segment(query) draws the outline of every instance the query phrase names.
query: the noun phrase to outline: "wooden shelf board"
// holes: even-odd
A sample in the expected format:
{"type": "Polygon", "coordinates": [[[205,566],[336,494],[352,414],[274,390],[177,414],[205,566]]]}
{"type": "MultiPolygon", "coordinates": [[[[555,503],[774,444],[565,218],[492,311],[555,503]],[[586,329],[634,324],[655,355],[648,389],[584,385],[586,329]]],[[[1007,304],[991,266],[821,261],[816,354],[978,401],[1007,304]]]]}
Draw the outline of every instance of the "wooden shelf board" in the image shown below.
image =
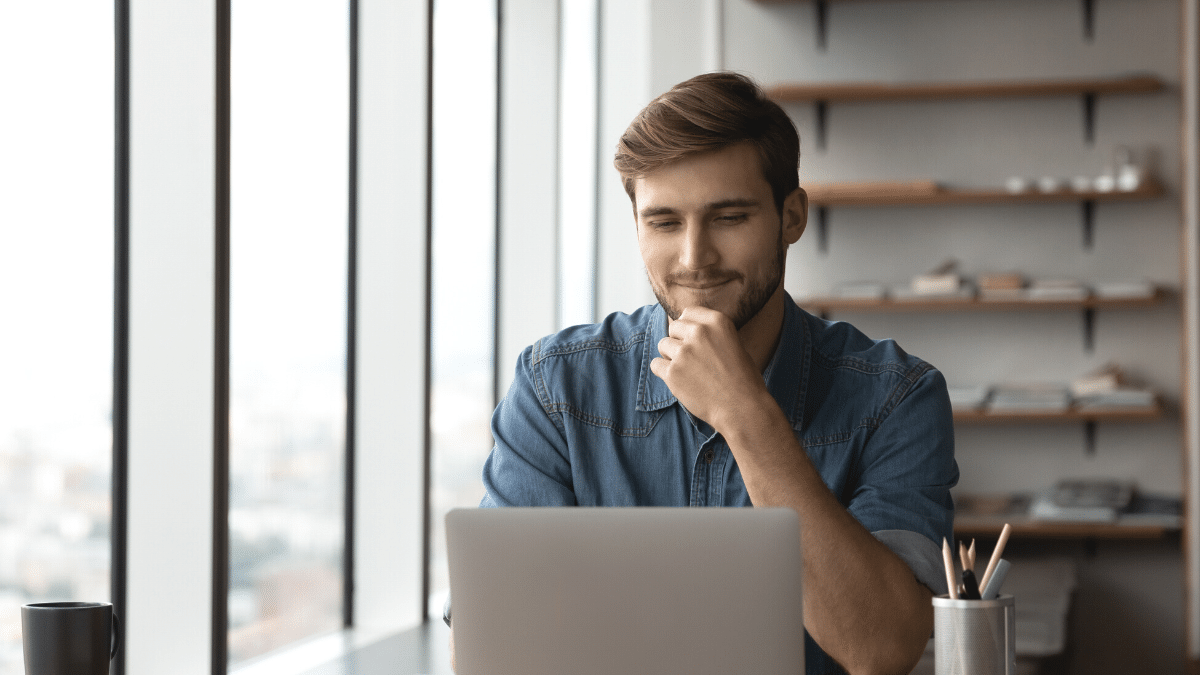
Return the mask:
{"type": "Polygon", "coordinates": [[[1163,196],[1166,192],[1163,186],[1155,181],[1148,181],[1145,185],[1134,191],[1088,192],[1079,192],[1067,190],[1045,193],[1034,190],[1016,193],[1000,189],[964,189],[942,188],[930,191],[872,189],[871,184],[864,184],[862,191],[856,191],[853,184],[839,184],[836,189],[823,193],[822,186],[811,186],[810,207],[839,206],[961,205],[980,204],[1028,204],[1100,201],[1107,202],[1145,200],[1163,196]]]}
{"type": "Polygon", "coordinates": [[[1162,524],[1124,523],[1105,523],[1037,520],[1025,518],[1003,520],[989,517],[957,516],[954,527],[957,536],[999,536],[1005,522],[1012,524],[1012,536],[1028,538],[1088,538],[1117,540],[1126,539],[1158,539],[1179,531],[1180,528],[1162,524]]]}
{"type": "Polygon", "coordinates": [[[808,311],[818,313],[834,311],[899,312],[940,312],[1053,310],[1142,308],[1153,306],[1163,301],[1166,292],[1159,287],[1152,296],[1143,298],[1105,298],[1091,297],[1081,300],[1060,301],[1020,300],[983,300],[976,298],[962,298],[919,300],[867,299],[830,297],[797,298],[797,303],[808,311]]]}
{"type": "Polygon", "coordinates": [[[765,88],[769,97],[780,102],[822,101],[829,102],[852,102],[1020,97],[1077,95],[1088,94],[1125,94],[1158,92],[1165,88],[1163,81],[1151,75],[1131,75],[1122,77],[1045,80],[903,83],[871,82],[836,82],[812,84],[784,83],[765,88]]]}
{"type": "Polygon", "coordinates": [[[955,423],[998,423],[1085,422],[1137,422],[1154,421],[1162,418],[1163,412],[1161,403],[1151,408],[1112,408],[1101,411],[1083,411],[1071,408],[1064,412],[1042,413],[1037,412],[1021,413],[992,413],[984,411],[956,411],[953,416],[955,423]]]}

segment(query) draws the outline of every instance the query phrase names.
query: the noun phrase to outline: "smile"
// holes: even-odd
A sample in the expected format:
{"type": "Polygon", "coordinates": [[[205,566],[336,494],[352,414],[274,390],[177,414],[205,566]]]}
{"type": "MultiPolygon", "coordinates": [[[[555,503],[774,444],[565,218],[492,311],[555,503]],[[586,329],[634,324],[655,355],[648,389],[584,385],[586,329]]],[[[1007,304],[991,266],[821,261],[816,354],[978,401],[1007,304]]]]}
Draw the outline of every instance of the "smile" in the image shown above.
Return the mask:
{"type": "Polygon", "coordinates": [[[728,280],[714,282],[710,282],[698,284],[677,284],[677,285],[690,290],[700,291],[713,289],[724,285],[732,281],[732,279],[726,279],[728,280]]]}

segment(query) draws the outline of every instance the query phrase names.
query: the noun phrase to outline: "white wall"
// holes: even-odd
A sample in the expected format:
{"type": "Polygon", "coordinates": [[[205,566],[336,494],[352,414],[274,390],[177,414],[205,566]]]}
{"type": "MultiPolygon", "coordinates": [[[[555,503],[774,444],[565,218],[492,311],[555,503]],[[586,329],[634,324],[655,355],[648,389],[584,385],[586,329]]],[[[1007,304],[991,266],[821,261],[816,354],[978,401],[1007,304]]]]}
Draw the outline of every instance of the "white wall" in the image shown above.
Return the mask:
{"type": "MultiPolygon", "coordinates": [[[[1096,205],[1093,248],[1083,247],[1079,204],[830,209],[829,251],[818,252],[814,227],[789,253],[786,287],[795,296],[820,293],[843,281],[874,280],[899,284],[953,256],[966,274],[1015,269],[1034,277],[1069,276],[1088,282],[1145,278],[1173,290],[1167,302],[1150,309],[1097,311],[1094,352],[1084,350],[1079,311],[907,314],[835,313],[876,338],[890,337],[940,368],[952,385],[990,384],[1008,380],[1067,381],[1112,361],[1165,395],[1171,410],[1162,422],[1098,425],[1095,454],[1086,454],[1083,424],[961,427],[956,432],[963,491],[1037,490],[1067,476],[1132,477],[1143,490],[1180,495],[1183,460],[1179,407],[1184,400],[1180,302],[1181,136],[1179,1],[1175,0],[1101,0],[1095,3],[1094,40],[1083,39],[1081,3],[1067,0],[947,1],[829,3],[827,50],[816,47],[815,3],[760,4],[749,0],[725,0],[701,5],[670,0],[606,1],[601,227],[600,314],[651,301],[636,253],[628,203],[611,168],[611,147],[637,110],[671,84],[719,65],[749,74],[764,84],[853,80],[922,81],[1076,78],[1151,72],[1169,85],[1164,93],[1098,98],[1094,145],[1084,142],[1082,101],[1078,97],[830,105],[826,151],[817,150],[812,105],[787,105],[802,137],[801,182],[930,178],[960,186],[1000,186],[1009,175],[1096,175],[1112,162],[1117,144],[1148,152],[1169,196],[1151,201],[1096,205]]],[[[1179,672],[1184,651],[1183,568],[1178,538],[1152,544],[1060,542],[1040,550],[1077,556],[1082,584],[1073,629],[1079,646],[1069,672],[1179,672]],[[1125,640],[1114,640],[1111,624],[1123,627],[1125,640]]]]}

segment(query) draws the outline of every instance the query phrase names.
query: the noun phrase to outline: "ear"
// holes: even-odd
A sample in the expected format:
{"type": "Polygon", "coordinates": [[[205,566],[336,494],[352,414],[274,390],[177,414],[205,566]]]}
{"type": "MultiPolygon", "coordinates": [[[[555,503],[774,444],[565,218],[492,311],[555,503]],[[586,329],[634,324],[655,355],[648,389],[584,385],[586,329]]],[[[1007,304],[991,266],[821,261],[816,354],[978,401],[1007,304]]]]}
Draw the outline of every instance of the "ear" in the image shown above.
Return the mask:
{"type": "Polygon", "coordinates": [[[808,196],[803,188],[798,187],[785,198],[782,210],[782,229],[784,241],[788,245],[796,243],[804,232],[806,227],[808,214],[808,196]]]}

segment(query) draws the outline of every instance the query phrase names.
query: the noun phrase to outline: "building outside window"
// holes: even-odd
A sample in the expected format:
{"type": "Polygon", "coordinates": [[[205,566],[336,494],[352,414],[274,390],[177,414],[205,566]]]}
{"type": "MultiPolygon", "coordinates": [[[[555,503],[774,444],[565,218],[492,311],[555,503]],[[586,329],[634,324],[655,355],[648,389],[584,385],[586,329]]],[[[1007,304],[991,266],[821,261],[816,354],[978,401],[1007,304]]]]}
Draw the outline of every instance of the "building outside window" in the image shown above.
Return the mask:
{"type": "Polygon", "coordinates": [[[231,101],[230,446],[230,568],[228,656],[236,664],[287,644],[342,628],[343,587],[348,197],[349,8],[347,0],[234,0],[232,7],[231,101]]]}
{"type": "Polygon", "coordinates": [[[113,11],[110,3],[67,0],[54,3],[6,3],[0,27],[0,87],[7,103],[0,112],[0,284],[0,480],[0,672],[22,672],[20,605],[30,602],[83,599],[108,602],[110,595],[110,560],[112,411],[114,62],[113,11]]]}
{"type": "Polygon", "coordinates": [[[489,420],[495,401],[493,393],[496,145],[496,0],[438,0],[434,2],[433,59],[433,271],[431,431],[432,468],[430,582],[430,612],[438,614],[449,586],[445,549],[444,516],[451,508],[477,506],[482,496],[479,471],[491,447],[489,420]]]}

